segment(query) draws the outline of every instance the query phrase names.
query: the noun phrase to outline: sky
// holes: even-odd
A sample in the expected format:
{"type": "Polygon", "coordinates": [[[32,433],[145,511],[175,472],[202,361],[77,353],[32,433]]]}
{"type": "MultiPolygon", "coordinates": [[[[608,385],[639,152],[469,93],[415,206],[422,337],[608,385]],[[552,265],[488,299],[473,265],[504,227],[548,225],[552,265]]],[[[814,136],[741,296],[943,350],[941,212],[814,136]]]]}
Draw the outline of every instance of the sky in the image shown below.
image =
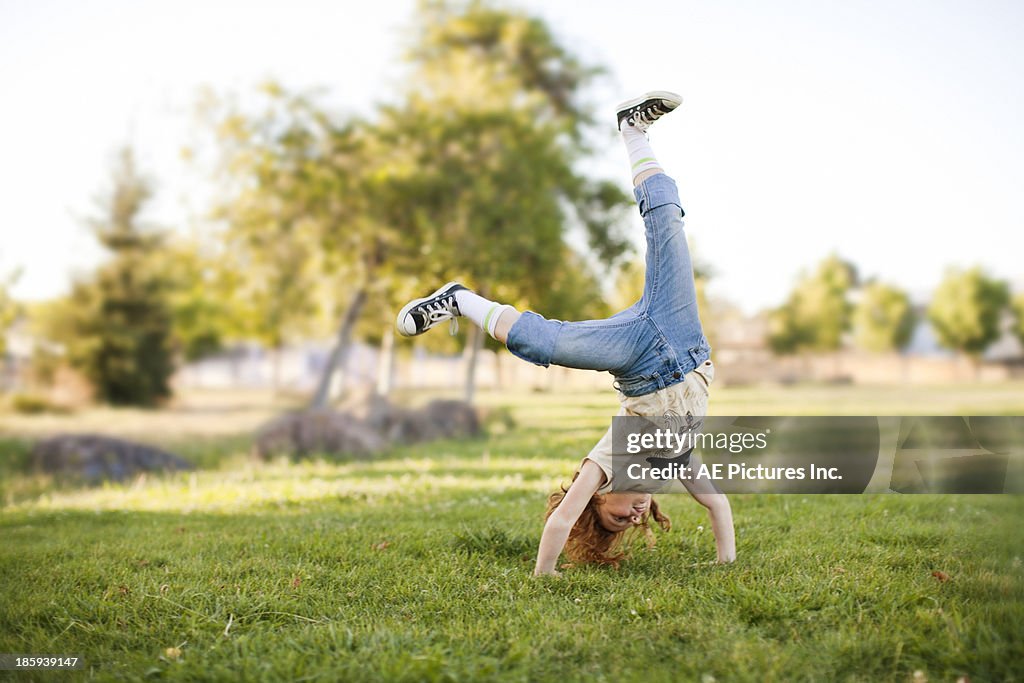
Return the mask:
{"type": "MultiPolygon", "coordinates": [[[[545,19],[567,47],[609,71],[588,98],[609,123],[607,142],[590,168],[629,187],[624,152],[612,133],[616,102],[654,88],[680,92],[685,104],[651,130],[651,143],[662,165],[679,183],[689,233],[700,259],[714,270],[711,292],[750,312],[782,302],[800,273],[833,251],[856,264],[861,275],[901,286],[923,301],[949,268],[979,265],[1024,291],[1024,40],[1024,4],[1013,0],[906,0],[650,1],[642,3],[523,0],[513,4],[545,19]]],[[[388,100],[399,79],[403,40],[411,24],[414,0],[247,2],[234,1],[0,0],[0,275],[21,268],[14,295],[30,301],[67,292],[73,275],[94,268],[103,255],[83,220],[94,213],[117,149],[129,142],[158,189],[149,220],[184,229],[201,223],[214,189],[180,153],[197,139],[193,110],[200,87],[243,94],[270,77],[292,88],[321,88],[324,102],[341,113],[370,113],[375,102],[388,100]]],[[[638,213],[633,219],[639,245],[642,233],[638,213]]]]}

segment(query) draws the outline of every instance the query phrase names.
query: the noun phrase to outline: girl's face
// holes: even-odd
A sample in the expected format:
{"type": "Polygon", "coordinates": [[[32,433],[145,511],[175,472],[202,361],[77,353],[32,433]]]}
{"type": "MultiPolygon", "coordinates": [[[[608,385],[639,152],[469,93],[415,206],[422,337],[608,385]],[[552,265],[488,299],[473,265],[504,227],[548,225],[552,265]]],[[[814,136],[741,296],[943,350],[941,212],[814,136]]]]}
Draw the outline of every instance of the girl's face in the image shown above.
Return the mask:
{"type": "Polygon", "coordinates": [[[642,517],[650,508],[652,495],[647,493],[613,492],[604,495],[603,504],[597,505],[596,510],[602,526],[610,532],[621,532],[640,523],[642,517]]]}

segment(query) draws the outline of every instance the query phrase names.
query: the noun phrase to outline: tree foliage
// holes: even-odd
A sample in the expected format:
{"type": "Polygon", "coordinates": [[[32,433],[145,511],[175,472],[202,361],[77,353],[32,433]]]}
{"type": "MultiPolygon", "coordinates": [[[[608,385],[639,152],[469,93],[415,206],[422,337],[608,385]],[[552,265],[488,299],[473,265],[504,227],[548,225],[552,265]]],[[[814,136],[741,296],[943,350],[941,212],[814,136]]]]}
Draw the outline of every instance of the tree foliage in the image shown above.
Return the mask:
{"type": "MultiPolygon", "coordinates": [[[[273,350],[281,347],[291,337],[307,330],[318,306],[315,297],[326,238],[321,212],[333,187],[324,178],[323,160],[331,130],[323,114],[305,97],[288,93],[275,83],[267,83],[260,89],[256,113],[241,110],[233,100],[222,100],[206,111],[217,131],[221,154],[223,191],[213,214],[224,223],[220,279],[230,282],[235,291],[239,335],[257,340],[273,350]]],[[[337,202],[347,195],[338,191],[337,202]]]]}
{"type": "Polygon", "coordinates": [[[161,268],[160,272],[167,285],[167,301],[172,321],[172,336],[174,352],[185,361],[195,361],[220,351],[227,340],[246,336],[247,325],[239,314],[238,273],[225,265],[231,261],[212,246],[195,239],[180,238],[169,242],[157,255],[161,268]]]}
{"type": "Polygon", "coordinates": [[[2,361],[6,353],[7,333],[12,324],[16,321],[21,311],[21,305],[10,295],[10,289],[20,276],[20,271],[15,271],[0,279],[0,361],[2,361]]]}
{"type": "Polygon", "coordinates": [[[229,227],[225,232],[243,284],[241,298],[253,306],[246,316],[260,322],[252,332],[270,346],[280,345],[287,333],[325,312],[346,322],[338,329],[338,350],[348,344],[356,318],[369,325],[390,325],[400,303],[450,279],[460,279],[495,300],[559,306],[569,295],[563,282],[570,277],[590,278],[589,262],[565,247],[571,230],[581,233],[598,263],[611,264],[629,247],[619,228],[629,197],[613,183],[593,179],[578,169],[590,152],[584,143],[592,119],[580,95],[599,70],[581,64],[539,19],[484,3],[422,2],[408,47],[408,77],[392,99],[364,120],[330,114],[310,98],[269,86],[260,112],[222,105],[214,118],[223,152],[226,188],[220,214],[229,227]]]}
{"type": "Polygon", "coordinates": [[[163,236],[158,231],[141,223],[140,215],[152,192],[150,183],[138,173],[131,149],[123,149],[114,168],[112,192],[101,201],[102,214],[90,222],[95,235],[111,253],[111,260],[101,267],[91,280],[76,282],[71,295],[69,359],[91,381],[98,398],[116,405],[152,405],[170,396],[169,380],[173,370],[171,339],[171,315],[166,302],[166,284],[153,257],[161,248],[163,236]]]}
{"type": "Polygon", "coordinates": [[[407,282],[395,290],[407,298],[410,286],[459,279],[489,298],[540,311],[548,316],[576,319],[606,315],[594,266],[600,270],[610,267],[627,252],[629,244],[622,230],[630,199],[616,183],[595,179],[579,170],[591,152],[583,141],[594,122],[583,96],[599,69],[582,64],[541,20],[516,11],[499,9],[486,2],[423,2],[420,6],[408,53],[410,70],[403,99],[382,110],[378,128],[390,152],[386,188],[393,200],[380,203],[388,225],[398,225],[415,247],[407,282]],[[568,246],[570,234],[589,247],[588,258],[568,246]]]}
{"type": "Polygon", "coordinates": [[[411,69],[404,101],[383,110],[379,126],[392,152],[388,188],[396,200],[385,203],[388,224],[403,226],[402,233],[411,237],[422,257],[417,272],[419,282],[445,281],[455,276],[487,290],[489,296],[506,301],[528,301],[538,308],[570,257],[564,241],[573,225],[585,235],[598,261],[609,265],[624,254],[629,244],[621,232],[623,212],[630,199],[613,183],[593,180],[576,169],[589,153],[582,141],[592,120],[581,94],[599,70],[581,64],[539,19],[479,2],[462,3],[422,2],[409,52],[411,69]]]}
{"type": "Polygon", "coordinates": [[[979,266],[968,270],[950,269],[935,292],[926,313],[941,345],[977,358],[1000,335],[1000,318],[1009,301],[1009,293],[1006,283],[989,277],[979,266]]]}
{"type": "Polygon", "coordinates": [[[1020,292],[1011,300],[1011,309],[1014,321],[1012,331],[1023,346],[1024,344],[1024,292],[1020,292]]]}
{"type": "Polygon", "coordinates": [[[857,345],[866,350],[874,352],[883,352],[903,349],[909,342],[914,329],[915,317],[908,294],[899,289],[879,282],[871,282],[861,289],[861,298],[853,311],[853,327],[857,345]]]}
{"type": "Polygon", "coordinates": [[[792,353],[803,350],[830,351],[840,348],[843,335],[849,327],[852,308],[848,297],[849,289],[856,284],[857,276],[854,266],[833,254],[822,261],[812,273],[803,275],[784,305],[772,311],[769,320],[769,346],[777,353],[792,353]]]}
{"type": "MultiPolygon", "coordinates": [[[[224,191],[215,214],[225,222],[222,268],[226,268],[235,296],[239,335],[256,340],[273,349],[279,349],[290,340],[311,334],[324,317],[358,319],[369,291],[387,281],[378,270],[395,238],[393,231],[374,214],[373,186],[378,144],[369,124],[330,116],[311,96],[289,92],[274,82],[262,87],[256,108],[243,108],[232,100],[215,101],[205,112],[218,135],[224,191]]],[[[317,403],[325,399],[326,382],[321,382],[317,403]]],[[[350,338],[351,324],[338,332],[343,339],[350,338]]]]}

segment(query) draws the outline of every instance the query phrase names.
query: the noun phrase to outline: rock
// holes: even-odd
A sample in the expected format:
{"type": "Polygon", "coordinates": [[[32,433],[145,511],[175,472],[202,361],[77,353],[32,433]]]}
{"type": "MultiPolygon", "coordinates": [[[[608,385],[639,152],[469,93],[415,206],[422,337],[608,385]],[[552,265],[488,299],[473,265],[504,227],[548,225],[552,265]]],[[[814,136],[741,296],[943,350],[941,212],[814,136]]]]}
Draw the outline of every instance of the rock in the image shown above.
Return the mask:
{"type": "Polygon", "coordinates": [[[411,444],[445,438],[458,438],[478,435],[481,430],[480,421],[475,410],[466,402],[451,400],[435,400],[423,408],[416,410],[404,408],[391,404],[382,398],[378,397],[371,400],[371,405],[366,421],[375,431],[383,436],[390,442],[401,444],[411,444]]]}
{"type": "Polygon", "coordinates": [[[476,411],[471,405],[462,401],[450,400],[434,400],[424,408],[423,413],[436,427],[443,438],[451,438],[478,435],[481,431],[480,420],[476,411]]]}
{"type": "Polygon", "coordinates": [[[481,432],[480,420],[472,406],[461,401],[437,400],[418,410],[396,406],[380,396],[367,396],[360,406],[350,404],[350,411],[340,412],[324,409],[305,410],[280,416],[261,428],[257,434],[254,452],[260,459],[283,453],[297,459],[318,454],[331,455],[345,454],[357,457],[366,457],[382,450],[391,444],[410,444],[438,439],[474,436],[481,432]]]}
{"type": "Polygon", "coordinates": [[[111,480],[120,481],[144,472],[190,470],[195,466],[178,456],[150,446],[107,436],[83,434],[66,434],[49,438],[36,443],[31,454],[32,461],[37,471],[54,474],[76,476],[92,481],[111,480]]]}
{"type": "Polygon", "coordinates": [[[369,455],[385,447],[386,441],[365,422],[347,413],[339,413],[325,409],[316,409],[289,413],[278,417],[261,428],[257,434],[254,451],[257,457],[266,458],[276,455],[287,455],[293,458],[303,458],[318,454],[346,454],[358,457],[369,455]]]}

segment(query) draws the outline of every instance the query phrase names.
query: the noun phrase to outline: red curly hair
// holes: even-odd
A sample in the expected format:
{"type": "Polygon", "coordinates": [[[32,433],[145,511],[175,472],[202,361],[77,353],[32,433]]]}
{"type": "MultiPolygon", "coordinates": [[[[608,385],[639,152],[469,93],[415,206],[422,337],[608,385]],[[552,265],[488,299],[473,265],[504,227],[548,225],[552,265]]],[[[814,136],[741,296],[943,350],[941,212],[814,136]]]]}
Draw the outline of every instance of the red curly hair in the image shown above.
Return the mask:
{"type": "MultiPolygon", "coordinates": [[[[597,508],[604,504],[604,494],[595,493],[590,500],[571,530],[564,549],[565,554],[572,562],[581,564],[594,563],[612,566],[618,568],[621,561],[628,558],[628,552],[622,549],[627,535],[632,539],[640,529],[649,547],[653,547],[656,541],[649,522],[653,519],[664,532],[670,530],[671,524],[669,517],[661,512],[656,501],[652,498],[649,510],[643,514],[639,523],[627,530],[615,532],[605,528],[601,523],[597,508]]],[[[556,491],[549,496],[545,520],[558,508],[568,489],[562,486],[560,491],[556,491]]]]}

